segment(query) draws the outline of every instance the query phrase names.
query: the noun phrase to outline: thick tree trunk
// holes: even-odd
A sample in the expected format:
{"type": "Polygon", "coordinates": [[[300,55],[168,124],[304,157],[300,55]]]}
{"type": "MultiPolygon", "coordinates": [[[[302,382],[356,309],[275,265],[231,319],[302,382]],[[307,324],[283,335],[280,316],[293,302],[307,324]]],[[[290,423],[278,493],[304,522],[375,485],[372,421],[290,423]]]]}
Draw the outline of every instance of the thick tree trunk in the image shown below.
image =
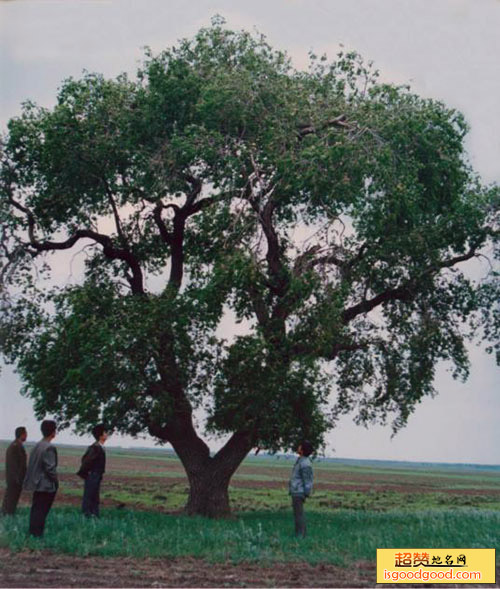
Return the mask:
{"type": "Polygon", "coordinates": [[[186,470],[190,485],[189,497],[186,506],[186,512],[191,515],[200,515],[212,518],[227,517],[231,514],[228,490],[230,479],[252,447],[252,438],[248,432],[236,432],[222,449],[213,457],[205,456],[202,461],[194,459],[193,454],[183,452],[181,458],[186,470]]]}
{"type": "Polygon", "coordinates": [[[211,518],[218,518],[227,517],[231,514],[228,489],[230,476],[224,476],[219,473],[214,473],[210,463],[205,471],[188,475],[190,487],[188,500],[185,509],[187,514],[192,515],[199,515],[211,518]]]}
{"type": "Polygon", "coordinates": [[[186,471],[190,486],[188,499],[185,509],[189,515],[199,515],[212,518],[227,517],[231,514],[228,489],[231,477],[253,446],[253,436],[248,432],[235,432],[225,445],[215,456],[211,457],[208,446],[198,437],[190,419],[183,422],[182,428],[178,428],[179,422],[174,425],[160,427],[150,426],[149,430],[151,434],[171,443],[186,471]]]}

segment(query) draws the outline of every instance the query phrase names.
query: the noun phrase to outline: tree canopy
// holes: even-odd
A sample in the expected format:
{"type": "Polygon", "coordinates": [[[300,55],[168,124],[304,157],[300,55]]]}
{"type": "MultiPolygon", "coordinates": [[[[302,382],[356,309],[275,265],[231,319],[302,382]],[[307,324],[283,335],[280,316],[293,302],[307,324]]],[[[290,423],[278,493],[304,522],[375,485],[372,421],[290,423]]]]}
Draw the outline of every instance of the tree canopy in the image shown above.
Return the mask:
{"type": "Polygon", "coordinates": [[[15,362],[39,417],[49,412],[81,432],[103,419],[114,430],[134,435],[145,432],[173,444],[189,472],[189,455],[209,453],[193,425],[192,410],[204,407],[209,431],[233,435],[214,460],[244,455],[255,445],[272,451],[293,447],[304,435],[318,446],[340,413],[354,411],[362,423],[391,420],[395,429],[402,427],[421,398],[434,394],[433,379],[438,361],[452,361],[455,377],[465,378],[469,369],[464,339],[475,333],[498,342],[498,316],[495,312],[497,281],[493,271],[483,280],[473,280],[466,266],[492,247],[497,237],[498,187],[484,187],[468,163],[463,146],[467,128],[463,115],[438,101],[416,96],[409,88],[381,82],[377,72],[354,52],[340,53],[334,62],[312,55],[308,71],[296,71],[285,53],[272,49],[262,36],[229,31],[218,21],[158,56],[148,52],[136,76],[110,80],[93,73],[62,82],[55,107],[47,109],[26,101],[21,116],[11,119],[2,141],[0,188],[1,200],[4,316],[2,322],[2,350],[8,362],[15,362]],[[85,274],[77,284],[54,287],[48,278],[58,251],[85,249],[85,274]],[[221,327],[231,319],[245,324],[244,333],[233,338],[221,327]]]}

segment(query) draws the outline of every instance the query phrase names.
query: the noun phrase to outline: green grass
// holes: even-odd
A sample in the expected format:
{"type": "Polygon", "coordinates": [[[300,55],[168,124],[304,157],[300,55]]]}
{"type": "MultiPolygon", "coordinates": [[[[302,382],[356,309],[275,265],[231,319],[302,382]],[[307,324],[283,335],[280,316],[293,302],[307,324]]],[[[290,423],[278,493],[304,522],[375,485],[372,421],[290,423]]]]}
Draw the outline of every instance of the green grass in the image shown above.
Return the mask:
{"type": "Polygon", "coordinates": [[[0,545],[15,551],[26,549],[48,549],[56,552],[84,556],[90,555],[113,556],[160,557],[192,556],[213,561],[256,561],[263,563],[282,561],[302,560],[312,563],[323,562],[346,566],[358,560],[374,560],[377,548],[391,547],[460,548],[499,548],[500,514],[494,511],[467,509],[452,511],[423,511],[419,512],[395,511],[383,513],[342,510],[327,514],[311,511],[307,512],[308,538],[298,542],[292,535],[292,511],[282,512],[260,511],[242,514],[236,520],[207,520],[202,518],[118,509],[105,509],[100,520],[87,520],[74,508],[54,508],[48,518],[44,539],[34,539],[27,536],[28,509],[23,507],[15,517],[3,518],[0,529],[0,545]]]}

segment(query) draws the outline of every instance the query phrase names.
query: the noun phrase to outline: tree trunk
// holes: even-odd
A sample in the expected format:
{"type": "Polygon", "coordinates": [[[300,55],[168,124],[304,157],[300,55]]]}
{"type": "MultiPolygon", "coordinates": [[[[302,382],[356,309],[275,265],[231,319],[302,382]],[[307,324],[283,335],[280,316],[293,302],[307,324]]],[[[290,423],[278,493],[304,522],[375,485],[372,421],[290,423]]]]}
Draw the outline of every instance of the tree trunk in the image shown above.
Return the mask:
{"type": "Polygon", "coordinates": [[[185,508],[187,515],[199,515],[211,518],[218,518],[227,517],[231,514],[228,489],[230,477],[213,471],[212,464],[208,464],[207,468],[202,472],[192,473],[188,473],[190,487],[188,500],[185,508]]]}
{"type": "Polygon", "coordinates": [[[224,446],[212,458],[207,444],[197,435],[192,422],[191,415],[184,415],[184,419],[172,420],[168,425],[162,426],[149,425],[150,434],[170,443],[173,447],[184,467],[188,478],[190,487],[188,500],[185,509],[189,515],[199,515],[212,518],[227,517],[231,514],[230,508],[228,488],[231,477],[252,448],[255,437],[249,432],[245,431],[235,432],[224,446]]]}
{"type": "Polygon", "coordinates": [[[185,469],[190,487],[188,500],[185,509],[189,515],[199,515],[212,518],[227,517],[231,514],[228,490],[230,479],[252,447],[252,438],[248,433],[240,432],[235,433],[225,445],[215,456],[211,457],[207,445],[196,435],[194,428],[181,438],[170,440],[185,469]]]}

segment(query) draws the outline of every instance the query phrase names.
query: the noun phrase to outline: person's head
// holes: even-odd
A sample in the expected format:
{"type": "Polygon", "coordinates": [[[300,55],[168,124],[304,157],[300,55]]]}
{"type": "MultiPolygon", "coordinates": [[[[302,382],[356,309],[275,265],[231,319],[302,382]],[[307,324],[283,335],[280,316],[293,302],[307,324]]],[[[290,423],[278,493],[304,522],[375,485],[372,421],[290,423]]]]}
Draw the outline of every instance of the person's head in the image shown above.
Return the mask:
{"type": "Polygon", "coordinates": [[[52,439],[55,437],[56,433],[57,425],[56,427],[56,422],[52,420],[44,420],[41,425],[41,431],[44,438],[48,438],[52,439]]]}
{"type": "Polygon", "coordinates": [[[27,431],[25,427],[24,426],[20,426],[15,429],[15,439],[24,443],[26,441],[27,437],[27,431]]]}
{"type": "Polygon", "coordinates": [[[313,451],[313,447],[311,443],[307,440],[303,440],[299,445],[297,450],[299,455],[307,457],[311,455],[313,451]]]}
{"type": "Polygon", "coordinates": [[[101,444],[105,442],[108,436],[106,429],[104,424],[97,424],[92,430],[92,434],[96,440],[97,441],[101,443],[101,444]]]}

